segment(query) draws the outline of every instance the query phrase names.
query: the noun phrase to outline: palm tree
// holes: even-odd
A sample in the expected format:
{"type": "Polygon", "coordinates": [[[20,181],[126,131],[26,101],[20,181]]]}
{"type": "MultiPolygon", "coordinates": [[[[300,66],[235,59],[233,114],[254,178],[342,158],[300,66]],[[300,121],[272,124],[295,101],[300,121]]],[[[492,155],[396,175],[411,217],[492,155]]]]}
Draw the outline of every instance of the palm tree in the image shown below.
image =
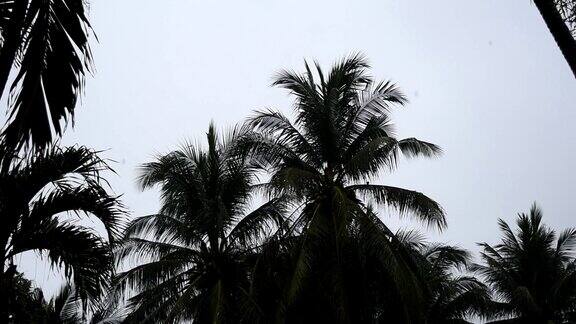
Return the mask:
{"type": "MultiPolygon", "coordinates": [[[[84,147],[74,147],[62,148],[52,147],[25,159],[15,158],[0,150],[1,159],[11,161],[9,170],[0,174],[0,253],[3,268],[0,274],[0,284],[4,287],[15,273],[14,257],[28,251],[36,251],[49,260],[53,266],[62,266],[66,276],[74,282],[79,298],[85,301],[99,295],[111,276],[113,262],[110,245],[118,237],[124,209],[117,198],[109,194],[105,188],[105,180],[101,178],[101,172],[110,170],[106,163],[97,156],[96,152],[84,147]],[[99,219],[107,234],[103,236],[91,228],[80,225],[65,217],[66,213],[80,216],[84,214],[89,215],[88,219],[99,219]]],[[[2,320],[7,315],[3,309],[2,320]]]]}
{"type": "MultiPolygon", "coordinates": [[[[440,154],[440,149],[436,145],[411,138],[399,140],[395,137],[388,113],[393,106],[406,104],[405,96],[390,82],[375,83],[366,73],[368,65],[362,56],[354,55],[336,64],[326,75],[316,63],[315,74],[307,63],[304,75],[289,71],[280,71],[272,85],[287,89],[296,98],[295,107],[296,119],[292,122],[280,112],[270,110],[260,111],[247,122],[254,131],[245,135],[238,149],[247,152],[271,173],[270,180],[261,186],[272,194],[290,196],[299,207],[290,223],[292,232],[299,236],[298,249],[293,265],[291,277],[288,281],[280,312],[289,315],[291,305],[297,304],[305,308],[320,305],[311,314],[323,314],[325,321],[358,322],[358,316],[365,316],[368,321],[373,315],[355,308],[358,300],[349,290],[358,288],[351,276],[345,275],[351,268],[345,263],[357,244],[353,235],[358,234],[366,240],[363,247],[371,249],[371,254],[391,271],[386,275],[397,279],[410,273],[403,264],[395,261],[397,252],[391,248],[390,241],[393,234],[366,206],[361,196],[371,198],[378,204],[394,208],[402,214],[411,214],[431,225],[441,228],[445,226],[444,214],[440,205],[420,192],[385,185],[371,184],[370,180],[379,175],[383,169],[394,170],[401,154],[408,157],[431,157],[440,154]],[[296,300],[304,286],[317,285],[318,296],[310,295],[311,288],[306,288],[313,304],[296,300]]],[[[348,261],[361,257],[356,249],[352,254],[348,261]]],[[[417,301],[411,306],[407,304],[406,314],[415,313],[407,308],[417,306],[417,301]]],[[[415,294],[407,293],[403,298],[412,298],[415,294]]]]}
{"type": "Polygon", "coordinates": [[[398,240],[411,252],[418,269],[418,276],[425,286],[427,308],[426,313],[426,323],[432,324],[451,323],[468,323],[467,319],[473,317],[489,317],[492,306],[489,288],[473,276],[457,274],[471,266],[471,256],[469,252],[458,247],[436,243],[427,245],[419,234],[413,231],[397,233],[398,240]]]}
{"type": "Polygon", "coordinates": [[[152,322],[171,323],[189,319],[195,323],[238,323],[246,314],[243,309],[257,309],[249,295],[249,264],[246,260],[254,254],[263,234],[277,226],[281,221],[282,199],[274,199],[249,212],[256,176],[254,167],[249,160],[234,154],[234,143],[242,131],[239,127],[223,141],[219,141],[214,126],[210,125],[207,135],[208,149],[203,151],[199,146],[186,145],[180,149],[159,157],[155,161],[143,165],[138,182],[143,189],[159,186],[162,199],[159,214],[140,217],[132,221],[126,229],[123,244],[117,252],[120,260],[140,260],[139,264],[117,276],[120,286],[136,293],[129,301],[133,311],[126,320],[139,323],[152,322]]]}
{"type": "Polygon", "coordinates": [[[499,219],[499,226],[502,233],[502,242],[493,247],[485,243],[481,244],[483,251],[481,256],[485,264],[475,266],[476,270],[485,277],[501,303],[500,310],[507,317],[512,317],[514,323],[563,323],[572,322],[576,317],[576,262],[574,255],[576,244],[576,229],[571,228],[565,230],[558,236],[542,223],[542,212],[534,203],[529,214],[519,214],[517,221],[518,229],[515,233],[505,221],[499,219]]]}
{"type": "Polygon", "coordinates": [[[39,148],[46,148],[52,141],[54,133],[60,137],[63,130],[61,121],[73,116],[78,96],[82,89],[85,74],[90,72],[92,59],[88,39],[91,29],[86,16],[87,1],[83,0],[59,0],[55,1],[33,0],[1,0],[0,8],[0,99],[11,91],[9,120],[3,132],[4,139],[10,148],[14,149],[30,142],[39,148]],[[9,92],[6,90],[11,75],[13,79],[9,92]]]}

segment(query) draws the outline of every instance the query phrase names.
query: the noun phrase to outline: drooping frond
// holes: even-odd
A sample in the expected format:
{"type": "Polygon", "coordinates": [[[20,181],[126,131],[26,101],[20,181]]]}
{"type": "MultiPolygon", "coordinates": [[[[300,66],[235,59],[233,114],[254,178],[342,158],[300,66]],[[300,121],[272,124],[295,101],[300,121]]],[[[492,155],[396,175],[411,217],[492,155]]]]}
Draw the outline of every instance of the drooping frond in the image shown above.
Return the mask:
{"type": "Polygon", "coordinates": [[[28,228],[24,231],[14,234],[12,241],[13,248],[12,255],[28,251],[38,251],[44,253],[54,266],[63,266],[66,275],[72,277],[77,292],[83,300],[96,299],[102,290],[108,283],[111,275],[112,261],[111,251],[102,239],[94,234],[87,228],[67,223],[60,223],[54,219],[39,222],[36,226],[28,228]]]}
{"type": "Polygon", "coordinates": [[[20,253],[34,251],[49,259],[54,267],[63,267],[65,276],[74,283],[76,293],[84,305],[95,300],[110,281],[113,264],[111,250],[112,246],[119,238],[126,212],[121,202],[106,189],[108,185],[100,172],[111,171],[107,164],[93,150],[80,146],[61,148],[52,146],[42,151],[35,151],[25,158],[13,156],[0,173],[0,215],[2,219],[1,234],[5,239],[3,249],[4,266],[20,253]],[[103,235],[96,229],[79,225],[63,214],[80,217],[78,221],[92,218],[99,221],[107,235],[103,235]]]}
{"type": "Polygon", "coordinates": [[[417,218],[428,224],[442,229],[447,225],[444,216],[444,211],[438,203],[421,193],[414,191],[389,186],[375,185],[368,184],[366,185],[354,185],[347,187],[349,189],[368,196],[375,200],[377,203],[392,207],[396,209],[402,214],[407,213],[411,213],[417,218]]]}
{"type": "Polygon", "coordinates": [[[51,183],[64,184],[66,180],[73,181],[72,184],[85,182],[90,185],[106,183],[105,179],[101,177],[102,172],[112,171],[105,161],[98,156],[98,152],[83,146],[62,147],[54,146],[50,148],[32,155],[29,159],[24,159],[17,161],[10,171],[21,185],[22,190],[26,199],[30,199],[39,192],[42,188],[51,183]]]}
{"type": "Polygon", "coordinates": [[[279,198],[275,198],[270,201],[262,205],[242,218],[229,233],[229,240],[233,243],[237,244],[241,248],[247,246],[251,246],[255,240],[261,240],[273,231],[283,226],[284,220],[283,215],[286,209],[286,202],[279,198]]]}
{"type": "Polygon", "coordinates": [[[18,62],[9,62],[16,67],[17,73],[11,87],[11,103],[9,121],[3,131],[3,137],[8,146],[15,148],[29,143],[40,149],[47,147],[55,136],[61,136],[63,131],[62,120],[66,122],[74,117],[74,110],[83,87],[85,75],[91,71],[92,56],[88,40],[91,28],[86,16],[84,0],[65,0],[53,1],[23,0],[25,10],[21,23],[17,22],[16,12],[13,8],[11,18],[24,33],[12,32],[2,36],[17,44],[18,62]]]}
{"type": "Polygon", "coordinates": [[[29,216],[23,219],[23,230],[28,222],[35,223],[44,219],[54,217],[59,214],[65,212],[78,214],[83,213],[94,216],[101,221],[108,234],[108,238],[112,243],[120,238],[121,225],[123,225],[124,211],[121,204],[116,197],[111,197],[103,188],[96,186],[83,186],[75,188],[71,188],[62,186],[53,190],[46,194],[42,194],[32,202],[29,214],[29,216]]]}
{"type": "Polygon", "coordinates": [[[170,216],[159,214],[151,214],[153,215],[141,216],[131,221],[126,227],[123,238],[128,239],[132,237],[146,237],[148,234],[154,237],[159,241],[172,243],[175,242],[181,242],[191,246],[197,243],[202,239],[202,235],[197,229],[178,219],[170,216]]]}

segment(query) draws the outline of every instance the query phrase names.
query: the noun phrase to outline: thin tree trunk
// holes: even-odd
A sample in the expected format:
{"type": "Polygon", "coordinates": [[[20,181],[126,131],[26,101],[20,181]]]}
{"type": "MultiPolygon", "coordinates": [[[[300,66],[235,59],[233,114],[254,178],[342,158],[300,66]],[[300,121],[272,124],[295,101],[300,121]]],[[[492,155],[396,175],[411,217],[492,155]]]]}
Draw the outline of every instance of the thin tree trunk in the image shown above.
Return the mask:
{"type": "Polygon", "coordinates": [[[576,79],[576,41],[570,31],[564,20],[557,9],[553,0],[533,0],[538,9],[547,26],[554,38],[564,57],[568,63],[576,79]]]}

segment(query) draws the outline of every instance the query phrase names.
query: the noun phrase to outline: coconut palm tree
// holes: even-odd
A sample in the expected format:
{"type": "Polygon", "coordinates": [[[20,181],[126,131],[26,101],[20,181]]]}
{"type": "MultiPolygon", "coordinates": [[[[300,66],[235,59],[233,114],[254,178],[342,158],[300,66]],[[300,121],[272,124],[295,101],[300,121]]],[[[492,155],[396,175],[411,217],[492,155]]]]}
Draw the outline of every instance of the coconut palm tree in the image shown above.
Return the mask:
{"type": "MultiPolygon", "coordinates": [[[[407,275],[406,266],[396,262],[395,253],[389,243],[393,234],[380,219],[368,210],[362,197],[373,200],[377,205],[393,207],[402,214],[410,214],[439,229],[445,226],[444,214],[440,205],[420,192],[369,182],[384,170],[393,171],[401,154],[407,157],[433,157],[440,153],[439,146],[413,138],[396,139],[388,114],[393,106],[400,106],[406,103],[405,97],[392,82],[375,83],[366,73],[368,65],[362,56],[354,55],[336,64],[327,75],[316,63],[315,74],[307,63],[305,74],[282,70],[276,77],[273,85],[286,89],[295,97],[295,121],[291,120],[278,111],[269,110],[259,111],[246,123],[255,131],[246,135],[238,146],[241,150],[249,153],[260,165],[271,173],[270,180],[261,186],[272,194],[290,196],[299,206],[290,223],[292,232],[302,235],[291,275],[281,307],[281,312],[287,314],[306,282],[323,286],[315,290],[321,295],[313,297],[317,306],[322,300],[327,308],[313,312],[317,314],[327,314],[323,320],[349,322],[358,318],[349,304],[357,300],[345,287],[356,287],[354,280],[346,275],[347,250],[354,249],[353,233],[359,232],[369,242],[372,254],[376,258],[398,277],[407,275]]],[[[311,307],[311,303],[299,303],[305,307],[311,307]]],[[[412,298],[415,294],[407,293],[405,298],[412,298]]],[[[407,309],[406,314],[416,313],[407,309]]]]}
{"type": "Polygon", "coordinates": [[[418,270],[418,276],[423,283],[427,307],[426,312],[426,323],[432,324],[451,323],[470,323],[466,321],[472,317],[490,317],[492,306],[490,292],[487,286],[472,276],[458,273],[466,270],[472,265],[470,253],[458,247],[437,243],[426,243],[421,235],[414,231],[407,231],[396,234],[397,238],[411,253],[418,270]]]}
{"type": "Polygon", "coordinates": [[[534,203],[529,214],[522,213],[518,215],[517,224],[518,229],[515,233],[503,219],[498,222],[502,235],[501,242],[493,247],[485,242],[481,244],[483,251],[481,255],[484,263],[475,267],[478,272],[484,276],[494,291],[500,303],[500,311],[507,317],[514,318],[508,322],[521,323],[565,323],[574,321],[576,313],[576,262],[574,253],[576,245],[576,229],[566,229],[557,236],[554,231],[545,226],[542,222],[542,212],[534,203]]]}
{"type": "MultiPolygon", "coordinates": [[[[110,170],[106,163],[97,156],[96,152],[84,147],[74,147],[62,148],[52,147],[27,158],[22,159],[7,155],[6,151],[0,150],[1,159],[11,161],[9,170],[0,174],[0,255],[3,267],[0,273],[0,284],[6,285],[15,273],[14,258],[20,254],[29,251],[37,251],[54,266],[63,266],[65,275],[73,281],[80,299],[84,300],[93,299],[99,295],[111,276],[113,263],[111,252],[111,243],[118,238],[123,212],[122,206],[116,197],[110,195],[105,188],[105,180],[101,178],[101,172],[110,170]],[[69,217],[87,215],[87,219],[99,220],[107,234],[103,235],[93,229],[79,224],[69,217]]],[[[5,319],[6,314],[3,310],[1,319],[5,319]]]]}
{"type": "Polygon", "coordinates": [[[219,140],[212,124],[207,133],[208,148],[204,150],[199,146],[189,145],[165,155],[159,156],[157,160],[143,165],[139,179],[139,183],[142,189],[158,187],[161,193],[161,207],[158,214],[140,217],[132,221],[126,229],[123,245],[117,251],[119,260],[140,261],[137,265],[118,275],[118,285],[136,293],[130,299],[130,305],[133,311],[126,320],[141,323],[171,323],[189,319],[195,323],[238,323],[246,315],[242,309],[257,309],[249,294],[249,273],[250,265],[247,261],[257,250],[257,246],[265,233],[281,223],[282,200],[278,198],[269,201],[250,211],[256,178],[255,169],[248,159],[234,154],[234,143],[242,131],[239,127],[223,141],[219,140]]]}
{"type": "Polygon", "coordinates": [[[90,72],[92,57],[88,40],[91,29],[86,14],[87,1],[83,0],[58,0],[54,1],[34,0],[1,0],[0,8],[0,99],[11,93],[9,120],[3,132],[4,139],[10,148],[15,148],[29,142],[39,148],[44,148],[52,142],[53,134],[60,136],[63,130],[61,122],[73,116],[78,97],[82,89],[85,74],[90,72]],[[8,91],[9,80],[11,84],[8,91]]]}

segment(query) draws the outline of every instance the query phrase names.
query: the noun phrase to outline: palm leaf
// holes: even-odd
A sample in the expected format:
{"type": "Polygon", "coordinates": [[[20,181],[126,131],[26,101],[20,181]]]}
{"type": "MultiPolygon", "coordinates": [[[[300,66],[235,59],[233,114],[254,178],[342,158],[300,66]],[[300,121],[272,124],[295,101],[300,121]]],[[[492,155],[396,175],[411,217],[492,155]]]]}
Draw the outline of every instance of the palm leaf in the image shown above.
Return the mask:
{"type": "Polygon", "coordinates": [[[15,255],[27,251],[43,251],[54,266],[63,266],[67,276],[72,276],[76,291],[83,300],[96,299],[104,287],[108,284],[111,274],[112,256],[105,242],[86,228],[66,223],[59,223],[55,218],[43,222],[33,229],[29,229],[25,232],[16,233],[12,240],[13,249],[10,255],[15,255]]]}
{"type": "Polygon", "coordinates": [[[19,69],[11,88],[13,99],[10,111],[10,120],[3,133],[5,142],[11,147],[21,146],[29,142],[40,149],[47,147],[55,135],[60,137],[63,131],[61,121],[73,117],[79,94],[82,90],[85,74],[90,72],[92,57],[88,41],[88,32],[90,28],[84,9],[85,4],[80,0],[61,0],[52,2],[31,1],[26,16],[26,24],[27,32],[21,44],[21,55],[19,69]]]}
{"type": "Polygon", "coordinates": [[[395,187],[379,185],[352,185],[347,187],[347,189],[363,194],[367,195],[374,199],[377,203],[396,208],[401,214],[408,213],[413,213],[419,219],[430,225],[434,225],[441,229],[446,226],[446,222],[443,211],[439,204],[421,193],[395,187]]]}

